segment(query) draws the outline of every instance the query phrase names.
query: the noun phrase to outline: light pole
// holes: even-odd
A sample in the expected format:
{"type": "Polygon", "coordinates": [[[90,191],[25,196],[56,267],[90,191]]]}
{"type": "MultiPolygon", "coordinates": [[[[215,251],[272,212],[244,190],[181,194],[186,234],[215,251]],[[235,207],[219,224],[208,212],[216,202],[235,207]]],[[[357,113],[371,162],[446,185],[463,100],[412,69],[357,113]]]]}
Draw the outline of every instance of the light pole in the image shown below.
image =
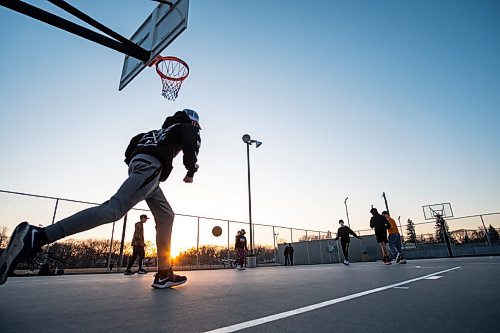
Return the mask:
{"type": "Polygon", "coordinates": [[[347,203],[348,197],[346,197],[344,201],[345,206],[346,210],[347,220],[349,228],[350,228],[350,224],[348,212],[347,203]]]}
{"type": "Polygon", "coordinates": [[[255,143],[255,147],[257,148],[263,143],[261,142],[256,140],[252,140],[250,136],[251,135],[245,134],[242,138],[243,142],[246,144],[247,148],[247,159],[248,181],[248,190],[249,212],[249,217],[250,239],[250,255],[254,256],[254,250],[253,237],[254,239],[252,220],[251,197],[251,188],[250,167],[250,163],[249,146],[255,143]]]}

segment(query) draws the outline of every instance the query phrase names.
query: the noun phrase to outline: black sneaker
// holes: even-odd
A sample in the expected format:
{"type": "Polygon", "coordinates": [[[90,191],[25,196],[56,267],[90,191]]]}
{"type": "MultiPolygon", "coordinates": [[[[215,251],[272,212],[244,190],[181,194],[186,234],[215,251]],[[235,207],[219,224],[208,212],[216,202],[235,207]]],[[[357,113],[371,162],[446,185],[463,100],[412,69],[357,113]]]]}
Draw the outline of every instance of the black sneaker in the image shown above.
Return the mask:
{"type": "Polygon", "coordinates": [[[124,275],[134,275],[135,273],[129,269],[126,269],[124,273],[124,275]]]}
{"type": "Polygon", "coordinates": [[[161,289],[168,288],[173,286],[177,286],[183,284],[187,281],[187,277],[174,274],[171,268],[168,270],[163,272],[159,272],[155,274],[155,278],[153,283],[151,286],[156,289],[161,289]]]}
{"type": "Polygon", "coordinates": [[[35,257],[37,253],[41,252],[43,246],[48,243],[43,228],[37,227],[30,225],[26,222],[21,222],[14,230],[10,239],[10,241],[7,247],[0,257],[0,286],[6,282],[8,276],[16,269],[17,265],[21,260],[25,260],[29,261],[35,257]]]}
{"type": "Polygon", "coordinates": [[[401,261],[402,257],[402,256],[399,252],[396,257],[396,263],[399,263],[401,261]]]}
{"type": "Polygon", "coordinates": [[[149,272],[142,268],[140,269],[135,273],[140,274],[146,274],[149,272]]]}

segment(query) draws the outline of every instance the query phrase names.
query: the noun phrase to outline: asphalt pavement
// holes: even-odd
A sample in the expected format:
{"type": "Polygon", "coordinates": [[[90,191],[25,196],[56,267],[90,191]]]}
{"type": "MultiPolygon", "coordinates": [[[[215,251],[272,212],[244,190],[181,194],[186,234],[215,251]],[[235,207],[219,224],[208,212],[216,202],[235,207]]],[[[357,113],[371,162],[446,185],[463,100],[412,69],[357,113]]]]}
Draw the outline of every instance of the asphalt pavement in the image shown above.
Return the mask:
{"type": "Polygon", "coordinates": [[[500,328],[500,257],[476,257],[427,260],[411,260],[405,265],[383,265],[379,263],[354,263],[349,266],[339,264],[261,267],[239,271],[231,269],[177,272],[188,276],[188,282],[175,288],[158,290],[150,288],[154,274],[126,276],[119,274],[68,275],[45,277],[13,277],[0,287],[0,332],[184,332],[383,332],[498,332],[500,328]]]}

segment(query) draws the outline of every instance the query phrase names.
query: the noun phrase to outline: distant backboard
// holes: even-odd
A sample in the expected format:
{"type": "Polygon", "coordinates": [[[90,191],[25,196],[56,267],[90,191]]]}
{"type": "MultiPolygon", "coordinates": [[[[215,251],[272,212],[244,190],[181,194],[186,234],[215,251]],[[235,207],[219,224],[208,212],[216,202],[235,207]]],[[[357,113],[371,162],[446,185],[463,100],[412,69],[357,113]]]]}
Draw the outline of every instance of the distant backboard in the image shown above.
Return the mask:
{"type": "Polygon", "coordinates": [[[435,220],[435,219],[438,214],[442,217],[444,218],[448,218],[453,217],[453,212],[450,203],[441,203],[439,204],[435,204],[422,206],[425,220],[435,220]]]}
{"type": "Polygon", "coordinates": [[[189,4],[189,0],[172,0],[173,5],[172,7],[167,4],[159,4],[152,13],[132,36],[130,39],[134,43],[151,52],[150,58],[148,62],[144,62],[131,56],[125,56],[125,58],[120,81],[119,90],[121,90],[129,83],[146,67],[169,45],[187,28],[189,4]]]}

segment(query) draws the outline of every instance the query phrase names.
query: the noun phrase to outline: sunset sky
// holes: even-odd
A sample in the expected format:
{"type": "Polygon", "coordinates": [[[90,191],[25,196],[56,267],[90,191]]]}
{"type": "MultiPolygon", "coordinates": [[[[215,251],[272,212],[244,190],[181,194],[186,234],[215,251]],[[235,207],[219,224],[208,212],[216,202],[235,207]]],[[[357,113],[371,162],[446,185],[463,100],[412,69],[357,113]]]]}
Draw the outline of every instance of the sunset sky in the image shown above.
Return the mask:
{"type": "MultiPolygon", "coordinates": [[[[122,156],[132,135],[160,127],[165,117],[184,108],[196,109],[200,115],[202,143],[199,159],[200,168],[192,185],[181,182],[186,172],[179,157],[175,162],[173,174],[161,186],[176,212],[241,221],[248,221],[246,148],[240,137],[247,133],[264,144],[251,152],[253,220],[257,223],[321,230],[337,230],[339,218],[345,218],[344,198],[348,198],[349,216],[353,230],[368,229],[370,205],[383,209],[382,191],[386,193],[393,216],[423,222],[422,205],[451,202],[455,216],[500,212],[500,2],[492,0],[395,1],[211,1],[191,0],[188,28],[162,55],[176,55],[190,64],[191,72],[174,103],[162,98],[160,80],[153,69],[147,69],[120,93],[118,87],[124,55],[0,6],[0,189],[97,202],[106,201],[128,175],[122,156]]],[[[71,4],[124,36],[130,36],[158,4],[150,0],[110,1],[69,1],[71,4]]],[[[47,2],[27,1],[76,22],[80,22],[47,2]]],[[[182,229],[182,217],[176,225],[176,242],[183,243],[183,234],[193,233],[182,229]]],[[[16,206],[7,226],[19,223],[13,217],[24,208],[16,206]]],[[[155,233],[151,222],[148,238],[155,233]]]]}

